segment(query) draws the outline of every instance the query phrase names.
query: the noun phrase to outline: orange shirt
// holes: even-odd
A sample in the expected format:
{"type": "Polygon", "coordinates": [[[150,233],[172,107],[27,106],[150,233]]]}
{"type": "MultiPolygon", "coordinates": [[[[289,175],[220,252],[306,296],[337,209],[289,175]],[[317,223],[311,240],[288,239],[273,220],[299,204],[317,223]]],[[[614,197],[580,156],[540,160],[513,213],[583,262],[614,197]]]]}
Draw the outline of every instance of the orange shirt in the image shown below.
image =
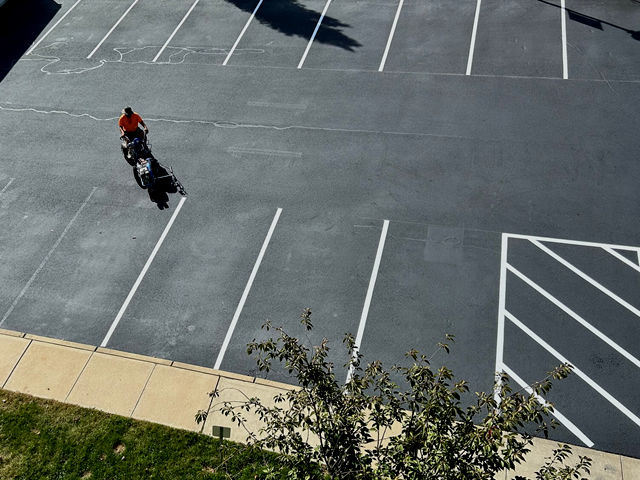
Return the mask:
{"type": "Polygon", "coordinates": [[[134,112],[130,117],[125,116],[127,115],[122,115],[119,120],[118,125],[124,128],[125,132],[133,132],[137,130],[138,124],[142,122],[140,115],[134,112]]]}

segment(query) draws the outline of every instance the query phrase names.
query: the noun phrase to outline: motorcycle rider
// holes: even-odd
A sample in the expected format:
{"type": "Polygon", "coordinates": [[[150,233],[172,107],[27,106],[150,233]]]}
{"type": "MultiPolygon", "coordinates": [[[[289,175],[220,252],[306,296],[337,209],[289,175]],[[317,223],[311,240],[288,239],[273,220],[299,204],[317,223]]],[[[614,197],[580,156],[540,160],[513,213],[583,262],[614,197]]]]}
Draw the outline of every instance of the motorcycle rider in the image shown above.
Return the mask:
{"type": "MultiPolygon", "coordinates": [[[[126,139],[129,143],[136,138],[140,138],[143,140],[145,149],[148,149],[146,142],[146,135],[148,134],[149,130],[145,123],[139,114],[133,111],[131,107],[127,106],[122,110],[122,114],[119,119],[118,125],[121,133],[121,138],[126,139]],[[143,131],[139,125],[144,126],[144,134],[143,131]]],[[[122,148],[123,154],[128,161],[130,161],[127,154],[126,143],[123,143],[122,148]]]]}
{"type": "Polygon", "coordinates": [[[139,114],[133,111],[131,107],[126,107],[122,110],[122,114],[119,120],[118,125],[122,136],[124,136],[131,141],[135,138],[143,138],[142,129],[138,126],[141,125],[144,129],[144,133],[148,134],[149,130],[145,123],[139,114]]]}

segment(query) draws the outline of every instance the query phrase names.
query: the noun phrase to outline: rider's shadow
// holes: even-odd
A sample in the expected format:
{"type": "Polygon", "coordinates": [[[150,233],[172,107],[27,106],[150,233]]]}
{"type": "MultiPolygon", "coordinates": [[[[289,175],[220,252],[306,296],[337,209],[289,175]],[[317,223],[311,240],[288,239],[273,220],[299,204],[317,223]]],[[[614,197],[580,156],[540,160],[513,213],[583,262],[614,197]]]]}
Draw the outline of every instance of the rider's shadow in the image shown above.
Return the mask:
{"type": "Polygon", "coordinates": [[[149,197],[152,202],[156,203],[159,209],[164,209],[169,208],[168,202],[169,200],[169,194],[173,194],[178,193],[178,189],[172,180],[172,174],[157,162],[154,170],[155,170],[156,179],[152,188],[148,190],[149,197]]]}

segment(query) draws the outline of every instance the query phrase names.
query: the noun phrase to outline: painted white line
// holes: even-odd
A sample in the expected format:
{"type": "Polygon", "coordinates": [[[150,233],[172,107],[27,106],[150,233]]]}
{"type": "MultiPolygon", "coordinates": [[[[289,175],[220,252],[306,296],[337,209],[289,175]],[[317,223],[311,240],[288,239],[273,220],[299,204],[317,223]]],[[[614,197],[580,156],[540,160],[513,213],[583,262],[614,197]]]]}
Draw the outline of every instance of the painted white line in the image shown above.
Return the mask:
{"type": "Polygon", "coordinates": [[[4,193],[15,179],[16,178],[10,178],[8,183],[3,188],[0,192],[0,195],[4,193]]]}
{"type": "Polygon", "coordinates": [[[624,250],[638,252],[640,253],[640,247],[629,246],[609,244],[593,242],[577,241],[545,237],[516,234],[506,234],[511,238],[530,240],[536,240],[548,243],[555,243],[571,245],[605,248],[612,248],[618,250],[624,250]]]}
{"type": "Polygon", "coordinates": [[[126,16],[137,3],[140,0],[135,0],[131,5],[114,25],[94,49],[87,57],[89,60],[94,54],[106,40],[110,35],[117,27],[126,16]]]}
{"type": "Polygon", "coordinates": [[[177,32],[189,16],[194,8],[198,4],[199,0],[195,0],[195,1],[191,7],[178,25],[174,30],[168,39],[155,57],[152,61],[154,64],[161,55],[173,38],[177,32]]]}
{"type": "Polygon", "coordinates": [[[313,42],[322,22],[325,15],[332,0],[328,0],[321,15],[318,21],[314,31],[308,43],[304,53],[297,67],[299,69],[301,69],[313,42]]]}
{"type": "MultiPolygon", "coordinates": [[[[365,327],[376,281],[388,230],[389,224],[389,220],[383,220],[383,226],[375,259],[365,300],[358,330],[355,342],[355,348],[353,354],[354,359],[357,355],[362,342],[365,327]]],[[[348,383],[353,374],[353,368],[350,368],[346,378],[346,383],[348,383]]]]}
{"type": "Polygon", "coordinates": [[[62,22],[67,15],[79,4],[81,0],[77,0],[77,2],[52,26],[36,43],[32,45],[28,51],[27,50],[26,55],[29,55],[51,32],[58,24],[62,22]]]}
{"type": "Polygon", "coordinates": [[[561,17],[562,39],[562,46],[563,68],[563,79],[568,79],[568,70],[567,47],[566,17],[565,0],[561,0],[561,17]]]}
{"type": "Polygon", "coordinates": [[[99,346],[106,347],[110,339],[128,306],[136,292],[152,262],[174,222],[181,209],[186,197],[182,197],[171,218],[143,268],[132,288],[116,316],[104,339],[99,346]]]}
{"type": "MultiPolygon", "coordinates": [[[[572,422],[554,407],[552,415],[555,417],[570,431],[588,447],[591,448],[595,443],[588,437],[572,422]]],[[[520,377],[511,369],[507,365],[503,364],[502,366],[505,372],[523,388],[530,394],[534,394],[538,402],[544,406],[549,408],[550,404],[541,396],[534,393],[532,388],[520,377]]]]}
{"type": "MultiPolygon", "coordinates": [[[[602,248],[613,256],[617,258],[624,263],[628,265],[635,270],[639,272],[640,272],[640,266],[634,263],[620,254],[614,250],[608,247],[604,247],[602,248]]],[[[640,256],[640,251],[639,254],[640,256]]]]}
{"type": "Polygon", "coordinates": [[[566,358],[563,356],[507,311],[505,311],[505,316],[541,346],[563,363],[567,363],[572,365],[572,371],[620,411],[637,425],[640,426],[640,418],[637,416],[589,377],[566,358]]]}
{"type": "Polygon", "coordinates": [[[226,335],[214,366],[214,369],[220,369],[223,359],[238,321],[252,285],[266,251],[282,211],[282,208],[278,208],[270,227],[250,276],[226,335]]]}
{"type": "Polygon", "coordinates": [[[472,32],[470,47],[467,66],[466,75],[470,75],[472,67],[474,51],[478,24],[479,17],[481,4],[481,0],[477,0],[477,4],[472,32]]]}
{"type": "Polygon", "coordinates": [[[504,328],[505,322],[504,317],[506,298],[507,257],[508,247],[508,236],[502,233],[501,254],[500,278],[499,291],[499,298],[498,327],[496,349],[496,362],[495,367],[496,381],[494,393],[494,398],[499,404],[500,400],[500,389],[501,385],[499,381],[499,375],[503,364],[504,344],[504,328]]]}
{"type": "Polygon", "coordinates": [[[391,30],[381,62],[378,71],[383,71],[386,61],[387,57],[392,41],[399,18],[400,14],[404,1],[405,0],[401,0],[398,7],[392,26],[391,30]]]}
{"type": "Polygon", "coordinates": [[[223,66],[226,65],[232,55],[247,29],[250,24],[263,1],[264,0],[260,0],[250,17],[246,23],[240,34],[236,40],[230,51],[222,64],[223,66]]]}
{"type": "Polygon", "coordinates": [[[59,245],[73,224],[87,204],[97,189],[97,187],[93,187],[91,192],[77,211],[52,247],[31,277],[25,286],[21,291],[8,310],[0,321],[0,326],[2,326],[31,285],[56,249],[59,245]]]}
{"type": "Polygon", "coordinates": [[[528,240],[553,258],[573,272],[598,289],[639,317],[640,317],[640,311],[608,289],[574,266],[539,242],[535,240],[528,240]]]}
{"type": "Polygon", "coordinates": [[[573,318],[587,329],[638,367],[640,369],[640,360],[635,357],[585,320],[579,315],[563,303],[534,282],[511,265],[507,265],[508,270],[510,271],[551,302],[573,318]]]}

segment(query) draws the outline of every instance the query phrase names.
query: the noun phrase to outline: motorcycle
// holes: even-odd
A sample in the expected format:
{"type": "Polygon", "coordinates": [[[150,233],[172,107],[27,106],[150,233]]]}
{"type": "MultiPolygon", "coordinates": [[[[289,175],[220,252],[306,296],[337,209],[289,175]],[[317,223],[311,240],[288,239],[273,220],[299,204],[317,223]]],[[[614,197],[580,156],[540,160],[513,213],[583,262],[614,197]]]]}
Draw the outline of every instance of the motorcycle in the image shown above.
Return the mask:
{"type": "Polygon", "coordinates": [[[125,136],[121,136],[121,148],[124,158],[131,166],[135,166],[139,158],[153,158],[151,151],[151,144],[148,140],[146,133],[141,137],[130,139],[125,136]]]}
{"type": "Polygon", "coordinates": [[[125,136],[121,136],[121,148],[124,158],[133,168],[133,174],[137,184],[143,189],[147,189],[152,198],[154,194],[154,190],[164,179],[168,179],[168,185],[164,185],[165,192],[177,192],[184,196],[188,195],[183,185],[178,180],[173,172],[172,167],[167,167],[163,165],[155,158],[151,152],[151,144],[145,134],[142,138],[129,139],[125,136]]]}

